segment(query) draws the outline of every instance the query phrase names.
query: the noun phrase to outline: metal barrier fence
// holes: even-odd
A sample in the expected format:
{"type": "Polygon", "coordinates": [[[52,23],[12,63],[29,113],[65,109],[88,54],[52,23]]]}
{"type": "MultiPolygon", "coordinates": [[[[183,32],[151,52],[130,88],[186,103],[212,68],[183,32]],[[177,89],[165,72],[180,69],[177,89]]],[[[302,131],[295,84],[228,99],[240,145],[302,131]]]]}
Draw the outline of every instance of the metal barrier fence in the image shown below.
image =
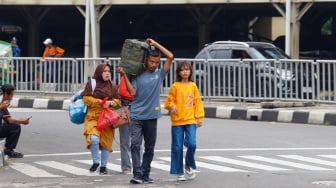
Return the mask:
{"type": "MultiPolygon", "coordinates": [[[[198,87],[204,100],[220,100],[224,99],[235,100],[243,102],[250,101],[275,100],[290,101],[312,101],[318,103],[336,103],[336,93],[334,92],[336,75],[336,60],[280,60],[270,59],[266,60],[252,59],[218,59],[214,60],[192,59],[180,59],[176,58],[162,86],[162,96],[166,96],[175,77],[176,63],[180,61],[188,61],[192,63],[193,69],[194,80],[198,87]]],[[[121,58],[52,58],[41,61],[41,58],[20,57],[10,59],[4,58],[0,58],[0,84],[9,83],[15,85],[17,91],[25,92],[48,93],[56,93],[71,94],[83,88],[88,79],[84,75],[92,75],[97,63],[106,62],[112,64],[112,79],[118,83],[119,75],[116,71],[121,58]]],[[[163,64],[165,59],[161,59],[163,64]]]]}

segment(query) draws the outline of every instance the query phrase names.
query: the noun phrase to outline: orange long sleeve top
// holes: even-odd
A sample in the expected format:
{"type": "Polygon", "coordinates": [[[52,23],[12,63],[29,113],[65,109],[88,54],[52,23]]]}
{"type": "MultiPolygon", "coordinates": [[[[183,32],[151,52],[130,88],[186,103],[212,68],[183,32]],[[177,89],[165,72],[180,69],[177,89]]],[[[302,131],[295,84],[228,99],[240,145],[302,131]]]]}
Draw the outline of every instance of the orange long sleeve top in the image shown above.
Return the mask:
{"type": "Polygon", "coordinates": [[[65,50],[57,46],[50,45],[52,46],[46,46],[43,53],[42,58],[44,59],[48,57],[62,57],[65,51],[65,50]]]}
{"type": "Polygon", "coordinates": [[[172,126],[178,126],[190,124],[194,124],[198,122],[202,122],[204,117],[204,107],[197,85],[193,82],[183,83],[179,82],[175,82],[171,87],[168,95],[166,100],[164,104],[164,108],[170,111],[173,106],[177,107],[176,108],[176,113],[172,113],[170,114],[172,126]]]}

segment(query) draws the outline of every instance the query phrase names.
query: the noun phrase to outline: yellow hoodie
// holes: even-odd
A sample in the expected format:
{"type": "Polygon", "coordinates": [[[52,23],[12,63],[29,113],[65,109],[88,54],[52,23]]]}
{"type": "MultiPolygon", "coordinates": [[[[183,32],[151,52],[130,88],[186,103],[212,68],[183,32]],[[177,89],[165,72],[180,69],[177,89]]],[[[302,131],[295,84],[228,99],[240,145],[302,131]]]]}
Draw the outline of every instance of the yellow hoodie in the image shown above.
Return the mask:
{"type": "Polygon", "coordinates": [[[175,82],[171,87],[168,95],[166,100],[164,104],[164,108],[170,111],[172,107],[176,106],[176,113],[170,114],[172,126],[178,126],[190,124],[195,124],[198,122],[202,123],[204,116],[204,108],[199,91],[196,84],[193,82],[184,83],[180,82],[175,82]]]}

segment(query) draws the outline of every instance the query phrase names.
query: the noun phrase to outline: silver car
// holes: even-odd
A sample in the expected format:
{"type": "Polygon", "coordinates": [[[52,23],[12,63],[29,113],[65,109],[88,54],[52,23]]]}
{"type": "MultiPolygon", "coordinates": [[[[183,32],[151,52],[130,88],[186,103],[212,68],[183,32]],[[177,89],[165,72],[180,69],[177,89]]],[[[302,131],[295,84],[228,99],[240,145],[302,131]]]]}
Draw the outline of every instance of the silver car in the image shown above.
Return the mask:
{"type": "Polygon", "coordinates": [[[290,61],[286,62],[277,60],[282,60],[291,59],[282,50],[270,43],[260,42],[249,42],[227,41],[218,41],[207,45],[195,56],[196,61],[194,62],[196,81],[204,91],[202,91],[203,94],[216,95],[264,97],[277,97],[287,95],[297,95],[300,88],[296,86],[300,85],[299,80],[297,80],[299,72],[295,71],[300,69],[295,69],[293,64],[290,61]],[[203,86],[205,83],[206,87],[203,86]]]}

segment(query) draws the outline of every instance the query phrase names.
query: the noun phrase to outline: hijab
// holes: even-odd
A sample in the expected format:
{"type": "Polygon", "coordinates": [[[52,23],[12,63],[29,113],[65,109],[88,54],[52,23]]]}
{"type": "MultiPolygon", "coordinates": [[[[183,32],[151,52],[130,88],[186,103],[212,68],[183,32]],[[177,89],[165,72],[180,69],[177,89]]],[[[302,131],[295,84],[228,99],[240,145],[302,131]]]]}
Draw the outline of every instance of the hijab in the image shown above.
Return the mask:
{"type": "Polygon", "coordinates": [[[95,70],[93,78],[94,78],[96,82],[96,86],[93,93],[92,92],[91,80],[86,85],[84,90],[82,94],[84,96],[92,96],[96,98],[103,99],[106,97],[110,100],[117,98],[119,99],[119,96],[117,87],[115,83],[110,80],[104,81],[102,75],[106,66],[108,66],[110,69],[111,71],[111,67],[109,64],[105,63],[100,63],[95,70]]]}

